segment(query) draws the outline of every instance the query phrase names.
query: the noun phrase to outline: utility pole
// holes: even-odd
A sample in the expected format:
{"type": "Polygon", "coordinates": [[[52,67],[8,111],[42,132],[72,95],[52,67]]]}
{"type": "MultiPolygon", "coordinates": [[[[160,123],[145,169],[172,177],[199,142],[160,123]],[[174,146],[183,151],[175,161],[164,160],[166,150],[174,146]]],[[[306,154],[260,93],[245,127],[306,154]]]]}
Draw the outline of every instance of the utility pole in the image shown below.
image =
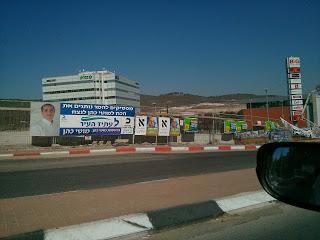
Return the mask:
{"type": "Polygon", "coordinates": [[[269,109],[268,94],[268,89],[265,89],[266,95],[266,103],[267,117],[268,122],[269,120],[269,109]]]}
{"type": "Polygon", "coordinates": [[[253,121],[252,106],[252,99],[251,98],[249,99],[250,105],[250,111],[251,125],[251,131],[253,131],[253,121]]]}

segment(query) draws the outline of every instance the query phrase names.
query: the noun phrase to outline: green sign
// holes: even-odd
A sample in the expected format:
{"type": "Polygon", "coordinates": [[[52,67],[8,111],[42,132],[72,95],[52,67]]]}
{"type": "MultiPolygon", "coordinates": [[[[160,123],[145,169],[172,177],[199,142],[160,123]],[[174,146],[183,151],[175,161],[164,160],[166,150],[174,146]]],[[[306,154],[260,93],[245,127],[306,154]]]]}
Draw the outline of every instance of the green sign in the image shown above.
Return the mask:
{"type": "Polygon", "coordinates": [[[93,78],[93,76],[91,75],[81,75],[80,78],[80,80],[89,80],[93,78]]]}
{"type": "Polygon", "coordinates": [[[242,132],[247,131],[247,126],[248,126],[246,122],[244,121],[239,121],[225,120],[224,123],[224,131],[225,133],[229,133],[242,132]]]}
{"type": "Polygon", "coordinates": [[[265,123],[265,127],[266,131],[270,131],[276,129],[276,125],[275,122],[270,121],[266,121],[265,123]]]}
{"type": "Polygon", "coordinates": [[[198,132],[198,118],[194,117],[188,117],[184,119],[184,131],[187,132],[198,132]]]}

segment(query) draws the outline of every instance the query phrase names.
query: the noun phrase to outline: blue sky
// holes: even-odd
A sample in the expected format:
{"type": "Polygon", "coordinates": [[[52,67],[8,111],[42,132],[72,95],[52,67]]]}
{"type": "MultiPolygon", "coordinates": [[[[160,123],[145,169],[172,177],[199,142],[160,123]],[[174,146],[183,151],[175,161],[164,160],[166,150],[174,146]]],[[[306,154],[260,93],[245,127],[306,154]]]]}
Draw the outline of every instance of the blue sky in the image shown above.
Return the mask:
{"type": "Polygon", "coordinates": [[[1,0],[0,5],[0,75],[1,82],[0,98],[41,98],[41,77],[77,74],[80,69],[93,70],[107,69],[115,71],[141,83],[142,94],[157,94],[175,91],[180,91],[203,95],[219,95],[229,93],[250,93],[263,94],[266,87],[271,94],[286,95],[285,57],[290,56],[301,56],[302,66],[302,77],[304,91],[310,91],[320,80],[320,1],[314,0],[285,1],[138,1],[25,1],[1,0]]]}

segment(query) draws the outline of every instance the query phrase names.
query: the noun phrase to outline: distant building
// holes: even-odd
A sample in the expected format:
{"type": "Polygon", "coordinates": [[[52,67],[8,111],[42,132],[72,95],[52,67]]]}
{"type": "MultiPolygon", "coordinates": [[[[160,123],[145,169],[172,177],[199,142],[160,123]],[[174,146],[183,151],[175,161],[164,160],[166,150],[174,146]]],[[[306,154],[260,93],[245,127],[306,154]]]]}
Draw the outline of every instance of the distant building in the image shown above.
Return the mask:
{"type": "MultiPolygon", "coordinates": [[[[257,98],[249,100],[245,102],[247,107],[247,109],[240,110],[239,114],[244,115],[244,118],[248,125],[248,129],[252,129],[257,130],[265,127],[265,123],[268,119],[269,114],[269,121],[280,122],[280,117],[291,123],[290,108],[290,103],[288,97],[268,97],[268,111],[267,108],[267,103],[266,98],[257,98]]],[[[300,120],[299,119],[298,124],[299,127],[306,127],[307,125],[306,121],[300,120]]],[[[305,113],[305,117],[308,115],[305,113]]]]}
{"type": "Polygon", "coordinates": [[[124,105],[133,106],[140,109],[140,90],[139,83],[133,81],[109,71],[104,70],[102,71],[90,71],[80,72],[79,74],[67,76],[47,77],[42,79],[42,91],[43,101],[77,102],[82,103],[102,104],[113,105],[124,105]]]}

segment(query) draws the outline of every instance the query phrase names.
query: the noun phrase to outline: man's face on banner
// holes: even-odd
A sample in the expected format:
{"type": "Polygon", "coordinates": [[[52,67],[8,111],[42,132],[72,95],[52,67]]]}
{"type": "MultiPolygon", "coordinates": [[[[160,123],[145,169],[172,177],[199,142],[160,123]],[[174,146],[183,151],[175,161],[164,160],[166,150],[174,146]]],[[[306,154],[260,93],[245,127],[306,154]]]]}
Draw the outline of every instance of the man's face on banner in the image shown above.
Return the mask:
{"type": "Polygon", "coordinates": [[[49,104],[46,104],[42,106],[41,110],[43,118],[49,121],[50,122],[52,122],[54,118],[55,113],[55,109],[53,105],[49,104]]]}

